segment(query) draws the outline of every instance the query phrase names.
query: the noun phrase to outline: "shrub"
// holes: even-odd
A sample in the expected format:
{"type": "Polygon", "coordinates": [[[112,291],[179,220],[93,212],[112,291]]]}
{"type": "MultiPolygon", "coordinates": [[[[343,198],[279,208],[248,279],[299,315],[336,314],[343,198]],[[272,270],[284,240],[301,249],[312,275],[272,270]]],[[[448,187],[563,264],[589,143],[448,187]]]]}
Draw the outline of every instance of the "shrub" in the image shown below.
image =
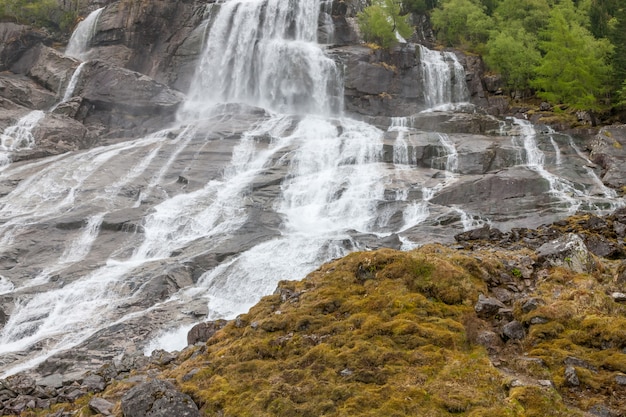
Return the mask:
{"type": "Polygon", "coordinates": [[[365,41],[374,43],[384,48],[389,48],[395,45],[399,40],[399,38],[406,38],[410,37],[413,31],[408,21],[408,15],[401,15],[401,3],[396,0],[373,0],[371,5],[358,14],[358,24],[365,41]]]}

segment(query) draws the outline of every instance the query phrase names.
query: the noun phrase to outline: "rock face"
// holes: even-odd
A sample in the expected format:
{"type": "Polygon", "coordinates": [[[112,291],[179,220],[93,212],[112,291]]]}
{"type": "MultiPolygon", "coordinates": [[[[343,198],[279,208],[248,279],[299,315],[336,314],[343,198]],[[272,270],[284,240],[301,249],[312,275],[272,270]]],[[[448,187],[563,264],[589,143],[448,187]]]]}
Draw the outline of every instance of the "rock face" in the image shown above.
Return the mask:
{"type": "Polygon", "coordinates": [[[164,381],[154,380],[149,382],[141,384],[133,388],[124,395],[121,404],[122,412],[124,417],[168,417],[172,416],[189,417],[199,417],[200,414],[196,405],[189,396],[181,393],[171,384],[164,381]]]}
{"type": "Polygon", "coordinates": [[[84,124],[101,124],[109,127],[109,135],[124,136],[136,136],[160,129],[169,124],[174,120],[177,108],[184,98],[183,94],[175,91],[145,75],[132,71],[112,66],[100,61],[90,61],[85,66],[81,74],[81,79],[76,87],[75,94],[80,96],[83,100],[81,105],[87,108],[84,124]]]}
{"type": "Polygon", "coordinates": [[[92,43],[94,48],[90,57],[103,60],[147,75],[178,90],[186,91],[195,67],[195,61],[202,48],[206,27],[201,25],[202,20],[206,18],[206,13],[211,6],[199,1],[191,1],[143,0],[139,1],[124,0],[113,3],[102,12],[92,43]]]}
{"type": "Polygon", "coordinates": [[[5,71],[9,69],[28,51],[32,48],[42,43],[50,43],[45,33],[35,30],[30,27],[9,22],[0,22],[0,71],[5,71]]]}
{"type": "MultiPolygon", "coordinates": [[[[334,48],[330,52],[345,68],[345,86],[346,109],[351,112],[371,116],[407,116],[428,108],[424,98],[424,82],[420,50],[415,44],[404,44],[390,51],[374,50],[364,46],[349,46],[334,48]]],[[[475,104],[488,107],[489,103],[481,81],[483,66],[480,59],[459,54],[463,58],[459,61],[465,64],[469,99],[475,104]]]]}
{"type": "Polygon", "coordinates": [[[602,181],[609,186],[615,188],[626,187],[626,167],[622,161],[626,154],[626,126],[621,125],[619,126],[609,126],[601,128],[598,133],[590,144],[590,159],[595,163],[601,166],[603,170],[602,181]]]}

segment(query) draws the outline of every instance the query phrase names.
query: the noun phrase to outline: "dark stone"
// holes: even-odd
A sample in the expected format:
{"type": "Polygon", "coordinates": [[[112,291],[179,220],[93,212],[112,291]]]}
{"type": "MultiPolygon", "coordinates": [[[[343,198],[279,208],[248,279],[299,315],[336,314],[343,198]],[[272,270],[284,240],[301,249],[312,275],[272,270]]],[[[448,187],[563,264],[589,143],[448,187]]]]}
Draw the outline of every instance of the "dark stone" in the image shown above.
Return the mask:
{"type": "Polygon", "coordinates": [[[83,379],[81,386],[91,392],[99,392],[103,391],[106,386],[104,379],[101,375],[93,374],[89,375],[83,379]]]}
{"type": "Polygon", "coordinates": [[[601,235],[594,234],[585,237],[585,243],[590,252],[597,256],[606,258],[611,259],[615,259],[623,257],[624,253],[621,247],[605,237],[601,235]]]}
{"type": "Polygon", "coordinates": [[[495,332],[488,330],[483,330],[478,333],[476,339],[476,343],[486,348],[490,354],[494,354],[498,352],[502,347],[502,343],[501,339],[495,332]]]}
{"type": "Polygon", "coordinates": [[[121,402],[121,408],[124,417],[169,417],[173,416],[182,417],[201,417],[196,405],[189,396],[180,392],[170,383],[165,381],[154,380],[149,382],[143,383],[134,387],[123,396],[121,402]]]}
{"type": "Polygon", "coordinates": [[[10,22],[0,22],[0,71],[6,71],[16,63],[28,50],[41,43],[49,44],[51,41],[43,31],[37,30],[25,25],[21,25],[10,22]]]}
{"type": "Polygon", "coordinates": [[[591,414],[598,417],[613,417],[613,413],[604,405],[600,404],[597,404],[593,406],[587,411],[591,414]]]}
{"type": "Polygon", "coordinates": [[[566,386],[567,385],[571,387],[576,387],[580,385],[580,381],[576,372],[575,368],[572,366],[566,366],[564,373],[566,386]]]}
{"type": "Polygon", "coordinates": [[[486,297],[481,294],[474,308],[478,316],[482,318],[488,318],[496,315],[501,309],[505,309],[506,307],[502,302],[494,298],[486,297]]]}
{"type": "Polygon", "coordinates": [[[502,332],[506,339],[519,340],[523,339],[526,336],[524,327],[519,321],[515,320],[509,323],[505,324],[502,328],[502,332]]]}
{"type": "Polygon", "coordinates": [[[157,349],[152,352],[150,359],[151,362],[163,366],[168,364],[172,362],[176,359],[176,355],[161,349],[157,349]]]}
{"type": "Polygon", "coordinates": [[[615,378],[616,383],[619,385],[626,386],[626,375],[617,375],[615,378]]]}
{"type": "Polygon", "coordinates": [[[92,397],[88,404],[91,410],[98,414],[101,414],[105,416],[111,415],[113,409],[115,405],[112,403],[102,398],[96,397],[92,397]]]}
{"type": "Polygon", "coordinates": [[[512,292],[504,288],[498,287],[496,287],[491,289],[491,291],[495,297],[497,299],[503,303],[508,303],[512,301],[514,297],[513,296],[512,292]]]}
{"type": "Polygon", "coordinates": [[[216,332],[224,327],[228,322],[228,321],[222,319],[214,321],[196,324],[188,333],[187,336],[187,341],[188,345],[192,345],[201,342],[205,342],[209,340],[216,332]]]}
{"type": "Polygon", "coordinates": [[[541,305],[543,304],[542,300],[538,298],[531,298],[523,302],[521,309],[522,308],[523,313],[527,313],[536,309],[541,305]]]}

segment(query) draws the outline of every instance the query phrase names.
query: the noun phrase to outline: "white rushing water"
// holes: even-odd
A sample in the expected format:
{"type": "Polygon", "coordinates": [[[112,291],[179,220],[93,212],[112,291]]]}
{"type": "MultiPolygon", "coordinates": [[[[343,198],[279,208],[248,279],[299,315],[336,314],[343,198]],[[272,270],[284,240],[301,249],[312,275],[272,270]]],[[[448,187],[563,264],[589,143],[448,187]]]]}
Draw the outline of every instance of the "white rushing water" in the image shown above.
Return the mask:
{"type": "Polygon", "coordinates": [[[431,109],[436,108],[448,108],[453,103],[467,102],[469,98],[469,93],[465,78],[465,70],[458,60],[455,54],[451,52],[431,50],[420,44],[420,58],[422,69],[422,73],[424,97],[427,107],[431,109]]]}
{"type": "Polygon", "coordinates": [[[81,60],[87,60],[91,40],[96,30],[99,17],[104,8],[100,8],[90,13],[86,18],[79,23],[73,32],[66,48],[65,55],[81,60]]]}
{"type": "Polygon", "coordinates": [[[183,118],[194,118],[211,104],[222,102],[243,102],[282,112],[299,113],[340,114],[343,108],[343,90],[340,73],[334,61],[326,56],[317,43],[318,17],[321,5],[319,0],[291,2],[280,0],[231,1],[221,4],[218,14],[209,32],[207,44],[200,60],[188,99],[181,114],[183,118]]]}
{"type": "Polygon", "coordinates": [[[45,115],[44,111],[35,110],[20,119],[16,124],[5,129],[0,136],[0,172],[11,162],[11,154],[17,151],[22,150],[29,149],[33,147],[35,143],[35,139],[32,132],[39,122],[45,115]]]}

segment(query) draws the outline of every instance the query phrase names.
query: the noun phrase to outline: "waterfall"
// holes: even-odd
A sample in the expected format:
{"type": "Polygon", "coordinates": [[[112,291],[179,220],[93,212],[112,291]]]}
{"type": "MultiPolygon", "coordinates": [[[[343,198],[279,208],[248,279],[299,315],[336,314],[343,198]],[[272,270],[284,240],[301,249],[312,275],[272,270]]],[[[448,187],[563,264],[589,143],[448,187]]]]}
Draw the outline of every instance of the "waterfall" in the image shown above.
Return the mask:
{"type": "Polygon", "coordinates": [[[423,88],[425,103],[428,109],[437,108],[444,106],[449,107],[450,104],[463,102],[467,102],[469,98],[469,92],[466,84],[464,68],[459,62],[455,54],[451,52],[443,52],[431,50],[419,44],[423,84],[423,88]]]}
{"type": "Polygon", "coordinates": [[[333,60],[327,57],[317,43],[317,25],[320,8],[320,0],[300,1],[268,0],[231,0],[221,5],[216,18],[209,32],[207,44],[200,60],[188,99],[180,115],[183,120],[199,117],[213,104],[224,102],[240,102],[288,113],[340,114],[343,107],[343,90],[340,73],[333,60]]]}
{"type": "Polygon", "coordinates": [[[32,131],[39,122],[44,116],[44,112],[39,110],[35,110],[18,120],[16,124],[5,129],[0,136],[0,172],[11,162],[11,154],[16,151],[32,148],[35,142],[32,131]]]}
{"type": "Polygon", "coordinates": [[[84,20],[79,23],[72,34],[65,51],[65,55],[81,60],[87,60],[91,40],[96,30],[99,17],[104,8],[100,8],[90,13],[84,20]]]}
{"type": "Polygon", "coordinates": [[[405,117],[391,117],[391,123],[388,129],[389,132],[397,132],[396,140],[393,146],[393,164],[399,169],[408,169],[411,163],[415,162],[415,158],[414,155],[410,155],[410,148],[405,137],[409,129],[409,119],[405,117]]]}
{"type": "MultiPolygon", "coordinates": [[[[490,223],[474,208],[437,202],[438,193],[461,182],[468,150],[483,149],[478,146],[456,147],[470,137],[418,130],[419,118],[393,118],[387,131],[343,116],[341,73],[318,43],[321,0],[231,0],[213,7],[206,43],[176,126],[142,138],[10,166],[0,172],[0,184],[11,192],[0,196],[0,248],[23,261],[0,276],[0,293],[10,293],[11,307],[6,325],[0,331],[0,355],[17,358],[0,366],[0,377],[30,368],[59,352],[84,347],[84,342],[116,328],[96,344],[105,346],[108,337],[124,339],[108,356],[132,349],[184,348],[185,333],[198,319],[235,318],[274,290],[279,280],[301,278],[324,263],[354,250],[368,249],[373,238],[390,237],[407,249],[432,239],[431,230],[446,224],[454,232],[490,223]],[[159,279],[173,285],[164,290],[159,279]],[[201,314],[188,313],[200,305],[201,314]]],[[[465,76],[454,55],[421,49],[427,104],[431,107],[467,100],[465,76]]],[[[569,207],[591,197],[548,171],[532,125],[515,120],[523,166],[547,180],[558,203],[569,207]]],[[[2,136],[2,151],[31,145],[29,132],[37,123],[35,115],[19,123],[23,129],[6,129],[2,136]]],[[[68,100],[82,71],[79,66],[63,97],[68,100]]],[[[569,164],[563,151],[563,167],[569,164]]]]}

